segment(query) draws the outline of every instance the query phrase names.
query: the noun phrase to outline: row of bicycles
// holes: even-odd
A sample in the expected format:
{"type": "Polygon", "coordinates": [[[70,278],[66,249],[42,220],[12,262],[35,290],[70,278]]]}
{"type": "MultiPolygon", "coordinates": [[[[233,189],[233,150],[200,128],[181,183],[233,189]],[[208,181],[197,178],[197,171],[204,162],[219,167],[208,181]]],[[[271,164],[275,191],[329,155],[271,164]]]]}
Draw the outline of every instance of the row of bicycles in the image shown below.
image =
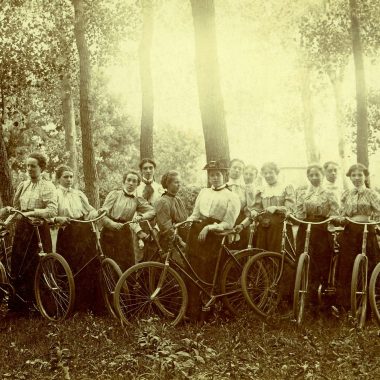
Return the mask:
{"type": "MultiPolygon", "coordinates": [[[[328,223],[334,247],[330,265],[327,284],[320,284],[317,291],[320,304],[336,293],[336,276],[339,254],[338,235],[343,228],[331,225],[331,218],[318,222],[302,221],[291,215],[284,216],[282,233],[281,252],[267,252],[252,246],[252,239],[259,214],[251,224],[248,248],[238,251],[232,250],[229,244],[237,234],[234,230],[214,232],[222,237],[212,282],[205,282],[193,268],[186,256],[186,249],[179,235],[180,229],[188,229],[193,222],[186,221],[175,225],[173,242],[168,250],[163,250],[149,221],[145,221],[150,232],[149,238],[153,247],[148,260],[137,264],[122,273],[117,263],[104,255],[101,245],[98,221],[104,217],[104,213],[91,220],[71,220],[80,223],[89,223],[96,242],[96,250],[92,258],[74,273],[63,256],[55,252],[57,236],[57,226],[52,226],[51,231],[53,246],[53,253],[44,252],[38,228],[44,221],[25,216],[22,212],[13,209],[12,213],[0,226],[0,301],[15,297],[25,302],[15,286],[27,271],[29,262],[26,256],[16,274],[11,271],[11,249],[8,243],[9,225],[15,216],[26,218],[33,228],[38,240],[38,263],[34,281],[35,304],[42,315],[49,320],[58,321],[68,318],[74,310],[75,296],[75,277],[94,260],[99,260],[99,280],[105,304],[110,314],[127,324],[137,319],[156,314],[172,325],[178,325],[185,317],[188,304],[188,293],[186,284],[191,283],[198,287],[203,312],[222,304],[232,316],[240,314],[245,310],[252,310],[255,315],[268,322],[278,319],[290,318],[300,324],[304,322],[310,291],[309,279],[310,271],[310,239],[312,225],[328,223]],[[292,237],[288,225],[307,224],[304,252],[297,259],[292,237]]],[[[368,226],[379,222],[360,223],[348,218],[349,222],[364,225],[362,248],[355,259],[351,284],[351,313],[359,327],[363,327],[366,320],[368,301],[376,319],[380,324],[380,263],[375,267],[368,283],[368,261],[366,253],[368,226]]]]}

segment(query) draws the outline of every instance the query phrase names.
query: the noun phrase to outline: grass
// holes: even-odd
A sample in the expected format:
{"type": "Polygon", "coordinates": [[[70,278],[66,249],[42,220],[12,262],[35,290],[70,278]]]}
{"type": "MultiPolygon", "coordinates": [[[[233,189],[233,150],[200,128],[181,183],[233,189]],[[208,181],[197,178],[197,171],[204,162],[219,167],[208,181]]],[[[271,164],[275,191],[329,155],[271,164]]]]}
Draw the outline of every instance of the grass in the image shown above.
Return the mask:
{"type": "Polygon", "coordinates": [[[94,316],[90,314],[76,314],[73,318],[58,324],[51,323],[38,317],[20,317],[4,321],[0,333],[0,379],[9,379],[191,379],[380,379],[380,341],[378,327],[372,322],[362,331],[355,329],[348,320],[313,320],[300,329],[288,321],[274,326],[268,326],[248,315],[232,321],[217,319],[211,323],[203,325],[185,324],[176,328],[171,328],[154,319],[143,320],[125,328],[121,327],[118,322],[107,316],[94,316]]]}

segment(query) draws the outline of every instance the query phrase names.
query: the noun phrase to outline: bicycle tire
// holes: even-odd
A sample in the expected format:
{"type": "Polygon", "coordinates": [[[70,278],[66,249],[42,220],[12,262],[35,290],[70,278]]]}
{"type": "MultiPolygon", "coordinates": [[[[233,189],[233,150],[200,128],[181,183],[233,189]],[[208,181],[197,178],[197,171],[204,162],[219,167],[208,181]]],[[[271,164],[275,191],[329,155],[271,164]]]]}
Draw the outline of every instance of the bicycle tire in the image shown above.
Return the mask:
{"type": "Polygon", "coordinates": [[[230,293],[223,297],[222,298],[223,303],[230,313],[231,315],[236,316],[241,313],[247,305],[242,288],[242,273],[245,265],[250,258],[257,254],[262,252],[262,250],[257,248],[253,248],[251,249],[245,249],[237,252],[233,255],[238,262],[238,264],[233,258],[229,257],[222,270],[220,277],[220,285],[221,293],[230,293]]]}
{"type": "Polygon", "coordinates": [[[34,282],[34,289],[36,302],[41,315],[46,318],[53,321],[60,321],[66,319],[73,311],[75,300],[75,285],[73,276],[70,268],[66,260],[60,255],[56,253],[49,253],[41,257],[35,273],[34,282]]]}
{"type": "Polygon", "coordinates": [[[355,320],[359,328],[363,328],[365,324],[366,315],[367,309],[367,292],[368,260],[366,256],[362,254],[358,254],[355,259],[352,273],[351,288],[351,310],[352,316],[355,320]]]}
{"type": "Polygon", "coordinates": [[[369,291],[368,293],[372,312],[375,317],[378,324],[380,325],[380,263],[378,263],[374,269],[371,275],[369,286],[369,291]]]}
{"type": "Polygon", "coordinates": [[[101,268],[99,278],[103,299],[107,310],[113,317],[118,318],[117,312],[114,303],[114,294],[117,283],[122,274],[122,272],[118,264],[114,260],[109,258],[105,258],[101,263],[101,268]]]}
{"type": "MultiPolygon", "coordinates": [[[[276,283],[281,264],[282,256],[280,253],[267,251],[259,253],[251,258],[244,267],[242,275],[242,286],[244,297],[256,315],[265,321],[278,318],[282,319],[291,317],[291,307],[286,306],[286,300],[283,300],[283,294],[286,293],[282,282],[276,283]]],[[[289,274],[289,271],[294,271],[294,264],[286,257],[284,263],[284,273],[289,274]]]]}
{"type": "Polygon", "coordinates": [[[306,304],[308,296],[309,270],[310,256],[306,253],[302,253],[299,258],[297,267],[295,283],[294,289],[293,304],[293,313],[297,324],[300,325],[303,323],[306,304]]]}
{"type": "Polygon", "coordinates": [[[179,324],[185,315],[188,301],[188,296],[186,286],[181,276],[173,269],[158,262],[143,262],[135,265],[123,273],[115,288],[114,303],[119,317],[123,323],[127,324],[131,321],[142,316],[147,317],[153,315],[160,316],[172,326],[179,324]],[[161,287],[157,288],[158,281],[162,281],[161,287]],[[161,278],[163,272],[166,278],[161,278]],[[155,299],[151,298],[155,293],[155,299]]]}

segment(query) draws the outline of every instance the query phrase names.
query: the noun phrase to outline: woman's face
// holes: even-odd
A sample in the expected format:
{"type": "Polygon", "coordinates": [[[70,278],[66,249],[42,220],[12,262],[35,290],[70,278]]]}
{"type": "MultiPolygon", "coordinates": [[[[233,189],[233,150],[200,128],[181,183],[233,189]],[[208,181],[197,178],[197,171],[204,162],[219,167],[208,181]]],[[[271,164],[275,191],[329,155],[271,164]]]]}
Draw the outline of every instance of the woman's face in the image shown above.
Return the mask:
{"type": "Polygon", "coordinates": [[[251,169],[249,168],[245,170],[243,176],[244,176],[244,180],[245,184],[252,184],[256,178],[257,176],[257,171],[255,169],[251,169]]]}
{"type": "Polygon", "coordinates": [[[70,188],[73,184],[73,173],[70,171],[64,171],[58,181],[60,185],[66,188],[70,188]]]}
{"type": "Polygon", "coordinates": [[[130,193],[134,192],[136,189],[138,185],[138,178],[135,174],[131,173],[129,173],[126,178],[124,183],[124,187],[127,192],[130,193]]]}
{"type": "Polygon", "coordinates": [[[146,180],[150,180],[153,179],[155,169],[153,164],[149,162],[145,162],[141,169],[142,175],[146,180]]]}
{"type": "Polygon", "coordinates": [[[168,187],[167,189],[169,193],[174,194],[174,195],[178,193],[179,190],[181,185],[181,181],[180,176],[175,176],[168,185],[168,187]]]}
{"type": "Polygon", "coordinates": [[[224,178],[222,172],[217,170],[209,170],[208,173],[208,178],[211,185],[215,188],[217,188],[223,185],[224,183],[224,178]]]}
{"type": "Polygon", "coordinates": [[[319,187],[321,183],[322,179],[322,174],[320,170],[316,168],[312,168],[309,172],[307,176],[311,184],[315,187],[319,187]]]}
{"type": "Polygon", "coordinates": [[[335,183],[335,182],[337,178],[338,169],[337,165],[333,164],[331,164],[326,168],[325,173],[327,181],[332,182],[330,183],[335,183]]]}
{"type": "Polygon", "coordinates": [[[40,177],[41,173],[41,169],[39,165],[37,160],[34,158],[27,158],[26,162],[27,170],[28,173],[31,179],[37,179],[40,177]]]}
{"type": "Polygon", "coordinates": [[[229,174],[230,178],[236,180],[240,178],[242,174],[244,169],[244,165],[240,162],[238,161],[234,161],[236,162],[233,162],[230,168],[229,174]]]}
{"type": "Polygon", "coordinates": [[[270,185],[273,185],[277,183],[277,173],[272,169],[265,169],[262,171],[262,175],[267,183],[270,185]]]}
{"type": "Polygon", "coordinates": [[[355,187],[359,187],[363,185],[364,185],[365,177],[363,171],[359,170],[353,170],[350,175],[350,178],[352,182],[355,187]]]}

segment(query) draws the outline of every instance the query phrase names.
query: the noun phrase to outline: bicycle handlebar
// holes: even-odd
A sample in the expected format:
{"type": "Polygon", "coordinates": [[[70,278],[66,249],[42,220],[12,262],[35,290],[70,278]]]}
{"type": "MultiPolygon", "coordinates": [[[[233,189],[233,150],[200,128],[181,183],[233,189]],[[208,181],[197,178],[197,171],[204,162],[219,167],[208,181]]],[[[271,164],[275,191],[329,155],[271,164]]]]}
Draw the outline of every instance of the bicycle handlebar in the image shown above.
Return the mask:
{"type": "Polygon", "coordinates": [[[101,219],[106,215],[106,211],[103,211],[100,215],[93,219],[89,220],[80,220],[72,218],[69,218],[70,223],[71,222],[84,223],[90,223],[95,222],[101,219]]]}
{"type": "Polygon", "coordinates": [[[376,221],[360,222],[350,219],[352,218],[345,217],[345,219],[354,224],[361,225],[376,225],[380,224],[380,221],[376,221]]]}
{"type": "Polygon", "coordinates": [[[330,217],[322,221],[318,222],[313,222],[309,221],[301,220],[297,218],[293,215],[292,214],[288,214],[288,218],[289,217],[298,222],[304,224],[319,225],[327,223],[333,220],[335,218],[331,217],[330,217]]]}

